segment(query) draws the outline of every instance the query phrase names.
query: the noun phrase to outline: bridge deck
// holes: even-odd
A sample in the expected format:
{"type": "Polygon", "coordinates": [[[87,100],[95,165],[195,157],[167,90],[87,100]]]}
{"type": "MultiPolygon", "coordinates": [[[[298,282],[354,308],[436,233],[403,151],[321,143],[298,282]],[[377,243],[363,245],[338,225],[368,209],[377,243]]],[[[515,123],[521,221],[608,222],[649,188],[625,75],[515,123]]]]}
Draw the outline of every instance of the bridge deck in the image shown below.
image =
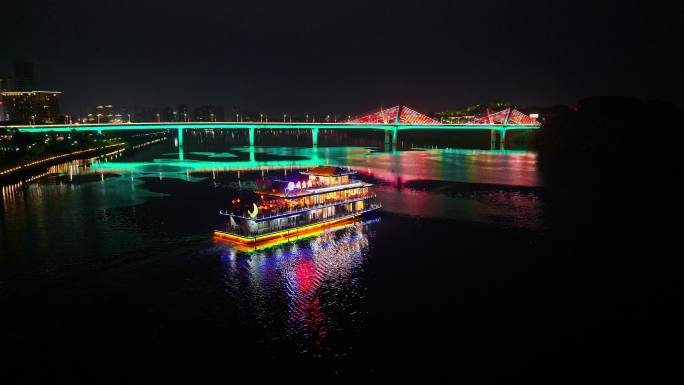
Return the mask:
{"type": "Polygon", "coordinates": [[[488,124],[383,124],[335,123],[297,123],[275,122],[170,122],[156,123],[77,124],[67,125],[23,125],[5,126],[24,132],[53,132],[84,131],[144,130],[177,129],[300,129],[342,130],[347,129],[384,130],[390,131],[399,130],[493,130],[500,131],[518,129],[539,129],[540,125],[488,124]]]}

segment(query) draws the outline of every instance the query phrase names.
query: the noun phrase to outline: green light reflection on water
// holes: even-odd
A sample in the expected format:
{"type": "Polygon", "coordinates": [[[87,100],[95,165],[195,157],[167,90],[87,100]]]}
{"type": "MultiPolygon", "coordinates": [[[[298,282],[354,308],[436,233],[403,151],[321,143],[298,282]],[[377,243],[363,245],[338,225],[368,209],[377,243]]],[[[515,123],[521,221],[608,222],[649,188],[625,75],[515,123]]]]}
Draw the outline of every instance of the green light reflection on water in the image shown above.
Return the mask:
{"type": "MultiPolygon", "coordinates": [[[[418,158],[431,161],[423,170],[426,174],[430,174],[434,177],[449,179],[445,174],[450,169],[442,164],[453,156],[466,156],[486,159],[492,157],[525,155],[533,153],[528,151],[460,149],[435,149],[415,148],[409,151],[379,151],[373,148],[361,147],[243,147],[232,147],[226,152],[189,152],[188,155],[199,155],[204,159],[178,159],[158,158],[144,162],[102,162],[93,164],[92,168],[96,170],[123,171],[138,173],[155,173],[167,177],[175,177],[191,181],[190,172],[220,170],[246,170],[296,168],[304,168],[327,164],[340,166],[359,167],[394,173],[401,175],[406,167],[413,167],[418,158]],[[228,155],[236,160],[226,160],[228,155]],[[243,156],[234,154],[242,152],[243,156]]],[[[177,153],[165,153],[161,156],[177,156],[177,153]]],[[[470,175],[470,169],[465,172],[470,175]]]]}

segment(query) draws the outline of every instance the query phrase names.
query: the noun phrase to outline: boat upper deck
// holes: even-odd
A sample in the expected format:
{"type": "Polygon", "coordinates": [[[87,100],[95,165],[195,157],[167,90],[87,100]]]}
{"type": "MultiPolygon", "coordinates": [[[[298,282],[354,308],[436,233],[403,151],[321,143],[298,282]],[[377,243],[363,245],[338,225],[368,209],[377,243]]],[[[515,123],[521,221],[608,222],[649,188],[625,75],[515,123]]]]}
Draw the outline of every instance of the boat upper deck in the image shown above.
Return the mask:
{"type": "Polygon", "coordinates": [[[372,184],[350,178],[357,172],[353,171],[331,166],[321,166],[299,173],[308,176],[308,179],[298,180],[274,180],[270,186],[260,189],[258,189],[254,192],[259,195],[290,199],[299,198],[314,195],[334,192],[357,188],[370,187],[372,184]]]}
{"type": "MultiPolygon", "coordinates": [[[[356,180],[350,180],[349,183],[331,186],[319,185],[313,185],[305,188],[303,187],[299,188],[294,186],[291,188],[286,187],[282,188],[276,188],[255,190],[255,194],[260,195],[288,199],[294,199],[314,195],[342,191],[357,188],[370,187],[374,185],[368,183],[356,180]]],[[[283,181],[286,183],[293,183],[291,182],[283,181]]],[[[277,182],[284,182],[282,181],[274,181],[277,182]]]]}
{"type": "MultiPolygon", "coordinates": [[[[262,221],[343,204],[356,204],[356,202],[375,198],[375,194],[369,189],[373,184],[349,178],[356,172],[329,166],[315,167],[299,174],[308,176],[307,180],[301,177],[288,180],[276,180],[268,181],[266,186],[254,191],[257,196],[257,201],[247,204],[236,199],[232,207],[221,214],[257,221],[262,221]]],[[[361,208],[364,204],[359,203],[361,208]]]]}

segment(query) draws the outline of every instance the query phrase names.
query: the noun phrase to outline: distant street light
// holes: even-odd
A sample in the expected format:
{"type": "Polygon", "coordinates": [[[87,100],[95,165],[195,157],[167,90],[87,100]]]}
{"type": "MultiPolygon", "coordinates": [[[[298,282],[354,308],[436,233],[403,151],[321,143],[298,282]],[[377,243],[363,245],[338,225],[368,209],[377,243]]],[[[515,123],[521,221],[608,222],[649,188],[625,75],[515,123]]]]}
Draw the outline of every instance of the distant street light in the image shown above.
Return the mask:
{"type": "Polygon", "coordinates": [[[263,113],[260,113],[260,122],[263,122],[263,113]]]}

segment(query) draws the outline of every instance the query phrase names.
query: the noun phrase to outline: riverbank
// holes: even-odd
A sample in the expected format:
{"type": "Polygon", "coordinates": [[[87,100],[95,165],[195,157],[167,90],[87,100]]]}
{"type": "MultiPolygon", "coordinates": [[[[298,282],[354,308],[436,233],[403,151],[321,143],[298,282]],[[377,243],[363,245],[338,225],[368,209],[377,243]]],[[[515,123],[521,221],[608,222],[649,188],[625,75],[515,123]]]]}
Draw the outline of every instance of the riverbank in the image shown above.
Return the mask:
{"type": "Polygon", "coordinates": [[[110,145],[75,151],[51,156],[46,158],[35,160],[0,170],[0,179],[19,175],[24,173],[33,171],[38,167],[43,167],[52,165],[56,163],[77,158],[84,155],[89,154],[97,155],[102,152],[111,151],[118,148],[122,148],[127,143],[116,143],[110,145]]]}
{"type": "Polygon", "coordinates": [[[35,159],[12,165],[4,165],[0,166],[0,180],[7,178],[14,178],[33,173],[40,167],[45,167],[52,166],[61,162],[77,159],[86,156],[99,156],[114,151],[122,151],[126,149],[137,149],[169,138],[162,132],[149,133],[134,135],[129,140],[116,143],[89,148],[68,152],[64,152],[39,159],[35,159]]]}

